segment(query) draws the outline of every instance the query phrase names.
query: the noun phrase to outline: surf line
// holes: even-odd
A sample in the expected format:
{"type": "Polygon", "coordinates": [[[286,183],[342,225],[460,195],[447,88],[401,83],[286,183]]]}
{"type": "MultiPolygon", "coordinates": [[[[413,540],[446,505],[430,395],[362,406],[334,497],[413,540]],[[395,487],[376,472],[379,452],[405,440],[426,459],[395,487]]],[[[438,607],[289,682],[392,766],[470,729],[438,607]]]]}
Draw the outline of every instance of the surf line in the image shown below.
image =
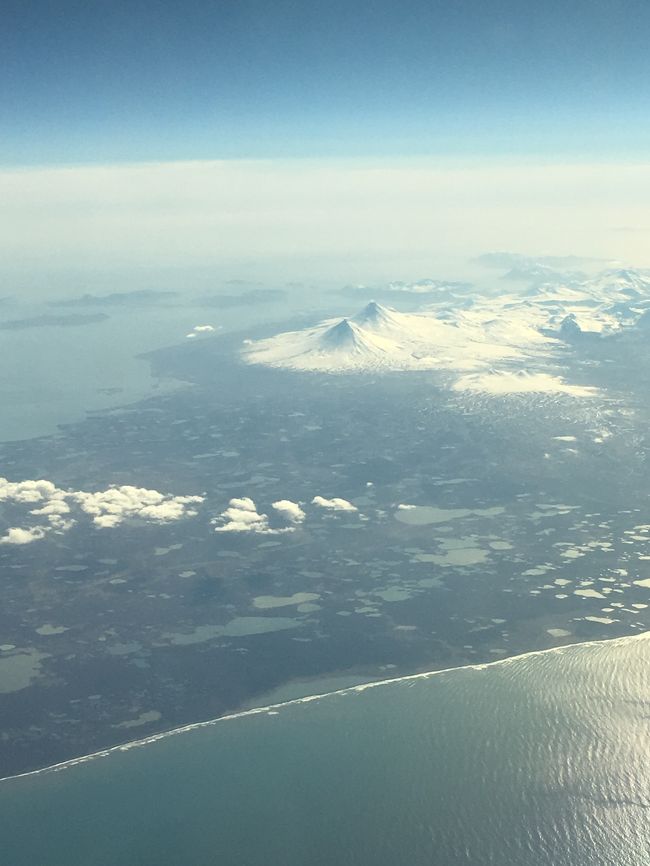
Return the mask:
{"type": "Polygon", "coordinates": [[[318,701],[329,697],[359,694],[367,690],[385,686],[434,678],[440,675],[462,671],[481,671],[518,662],[525,659],[554,654],[561,654],[568,650],[593,647],[609,644],[624,644],[637,641],[650,640],[650,630],[639,634],[579,642],[527,652],[488,662],[464,665],[429,671],[403,676],[371,681],[325,693],[310,695],[286,701],[227,714],[208,720],[192,723],[126,743],[113,746],[85,755],[37,769],[1,778],[0,783],[8,783],[12,781],[62,771],[91,761],[145,746],[171,737],[214,726],[220,723],[258,715],[275,714],[284,708],[318,701]]]}

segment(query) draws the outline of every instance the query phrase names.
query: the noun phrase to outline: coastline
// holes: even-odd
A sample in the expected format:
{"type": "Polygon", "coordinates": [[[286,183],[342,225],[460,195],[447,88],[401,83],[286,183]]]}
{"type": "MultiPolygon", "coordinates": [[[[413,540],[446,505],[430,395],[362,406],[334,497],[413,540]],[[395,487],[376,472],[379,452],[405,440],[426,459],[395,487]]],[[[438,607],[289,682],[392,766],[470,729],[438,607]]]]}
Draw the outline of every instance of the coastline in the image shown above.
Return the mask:
{"type": "Polygon", "coordinates": [[[309,703],[329,697],[363,692],[369,689],[405,682],[430,679],[438,675],[466,670],[482,671],[497,666],[502,666],[528,658],[558,653],[580,647],[589,647],[607,644],[625,643],[650,639],[650,630],[638,634],[582,641],[543,649],[534,650],[481,663],[460,665],[389,678],[372,680],[352,686],[316,694],[307,695],[280,702],[229,713],[212,719],[192,723],[104,749],[41,768],[0,778],[0,784],[51,773],[60,772],[91,761],[146,746],[167,738],[214,726],[219,723],[262,714],[275,713],[286,707],[309,703]]]}

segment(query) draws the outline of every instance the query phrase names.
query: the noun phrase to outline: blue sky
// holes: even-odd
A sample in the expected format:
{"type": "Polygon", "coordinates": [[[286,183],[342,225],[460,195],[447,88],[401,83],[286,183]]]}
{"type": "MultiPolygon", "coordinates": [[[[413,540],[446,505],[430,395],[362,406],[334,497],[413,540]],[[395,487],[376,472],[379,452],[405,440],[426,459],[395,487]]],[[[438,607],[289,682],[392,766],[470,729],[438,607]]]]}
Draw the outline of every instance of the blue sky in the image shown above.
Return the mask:
{"type": "Polygon", "coordinates": [[[293,2],[289,0],[253,0],[168,2],[68,0],[4,0],[1,26],[0,165],[25,165],[264,157],[388,157],[417,155],[640,158],[650,145],[647,95],[650,78],[650,3],[633,0],[586,0],[533,2],[509,0],[440,0],[293,2]]]}

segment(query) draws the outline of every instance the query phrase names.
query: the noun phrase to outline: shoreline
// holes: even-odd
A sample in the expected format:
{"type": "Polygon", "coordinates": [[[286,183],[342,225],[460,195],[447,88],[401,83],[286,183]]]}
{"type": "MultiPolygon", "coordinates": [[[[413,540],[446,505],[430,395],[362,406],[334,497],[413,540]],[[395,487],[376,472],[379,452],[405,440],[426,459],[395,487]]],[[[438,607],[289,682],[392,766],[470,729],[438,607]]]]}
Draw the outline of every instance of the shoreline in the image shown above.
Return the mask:
{"type": "Polygon", "coordinates": [[[400,683],[433,678],[437,675],[465,670],[475,670],[480,671],[497,666],[501,666],[527,658],[556,653],[580,647],[588,647],[603,644],[650,639],[650,630],[638,634],[590,640],[530,651],[486,662],[460,665],[400,676],[374,680],[323,693],[307,695],[276,703],[233,712],[208,720],[191,723],[142,738],[36,769],[0,778],[0,784],[41,775],[58,772],[101,758],[106,758],[114,754],[149,745],[167,738],[213,726],[219,723],[262,714],[276,712],[286,707],[308,703],[328,697],[362,692],[373,688],[400,683]]]}

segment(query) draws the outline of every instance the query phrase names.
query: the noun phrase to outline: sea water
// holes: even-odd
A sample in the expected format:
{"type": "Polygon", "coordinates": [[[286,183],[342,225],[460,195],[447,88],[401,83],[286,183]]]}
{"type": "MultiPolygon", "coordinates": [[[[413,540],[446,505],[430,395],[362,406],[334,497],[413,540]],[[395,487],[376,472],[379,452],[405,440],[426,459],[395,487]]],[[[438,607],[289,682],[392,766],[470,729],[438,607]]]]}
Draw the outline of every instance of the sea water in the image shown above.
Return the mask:
{"type": "Polygon", "coordinates": [[[481,667],[470,667],[363,686],[256,710],[114,750],[71,765],[0,783],[0,860],[8,866],[230,866],[326,866],[484,866],[646,866],[650,861],[650,638],[646,635],[535,653],[481,667]]]}
{"type": "Polygon", "coordinates": [[[161,381],[153,375],[146,353],[184,343],[197,325],[210,325],[214,332],[194,334],[195,339],[208,339],[286,317],[310,303],[310,297],[295,293],[271,303],[221,309],[204,305],[192,292],[181,292],[157,304],[66,307],[51,303],[51,295],[0,298],[0,346],[3,362],[0,372],[0,399],[3,409],[0,419],[0,442],[56,434],[58,426],[82,421],[85,414],[130,404],[178,386],[179,382],[161,381]],[[10,323],[66,314],[80,315],[101,314],[106,318],[80,325],[48,324],[12,328],[10,323]]]}

